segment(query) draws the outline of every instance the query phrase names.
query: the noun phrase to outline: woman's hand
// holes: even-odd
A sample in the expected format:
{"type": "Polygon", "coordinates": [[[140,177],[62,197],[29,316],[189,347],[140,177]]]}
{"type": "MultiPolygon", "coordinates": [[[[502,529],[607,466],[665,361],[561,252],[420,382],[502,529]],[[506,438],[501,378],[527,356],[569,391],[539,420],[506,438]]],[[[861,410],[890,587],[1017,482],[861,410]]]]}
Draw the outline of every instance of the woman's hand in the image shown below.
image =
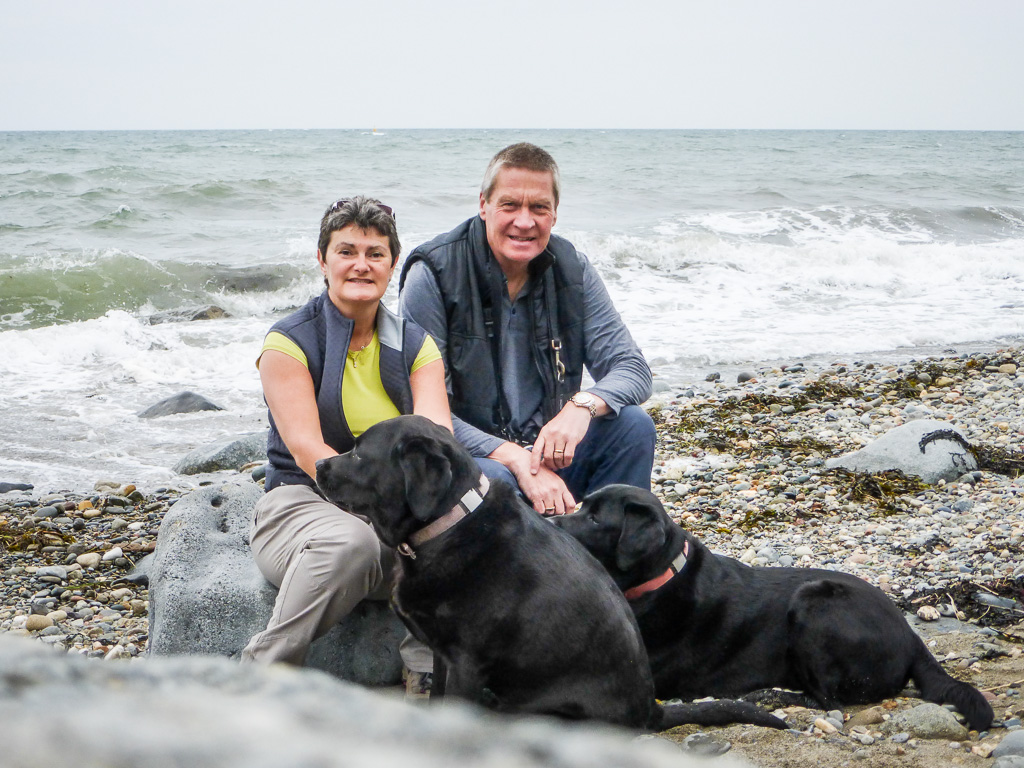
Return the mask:
{"type": "Polygon", "coordinates": [[[574,512],[575,500],[562,479],[554,472],[542,466],[535,473],[531,467],[531,452],[511,442],[505,442],[487,457],[496,460],[505,465],[514,476],[521,490],[536,511],[543,515],[560,515],[574,512]]]}

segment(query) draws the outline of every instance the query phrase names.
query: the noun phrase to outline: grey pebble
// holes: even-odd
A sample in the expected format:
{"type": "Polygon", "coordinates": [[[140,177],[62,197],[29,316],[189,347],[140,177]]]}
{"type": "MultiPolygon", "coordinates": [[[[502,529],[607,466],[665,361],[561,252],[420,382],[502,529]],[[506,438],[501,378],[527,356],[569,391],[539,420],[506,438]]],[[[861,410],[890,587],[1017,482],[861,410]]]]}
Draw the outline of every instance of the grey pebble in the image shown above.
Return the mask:
{"type": "Polygon", "coordinates": [[[67,569],[61,566],[43,566],[38,569],[35,574],[37,578],[51,577],[56,578],[62,581],[66,580],[68,573],[67,569]]]}
{"type": "Polygon", "coordinates": [[[681,748],[685,751],[697,755],[705,757],[714,757],[725,753],[732,747],[730,742],[716,739],[708,733],[702,732],[698,732],[686,737],[681,743],[681,748]]]}

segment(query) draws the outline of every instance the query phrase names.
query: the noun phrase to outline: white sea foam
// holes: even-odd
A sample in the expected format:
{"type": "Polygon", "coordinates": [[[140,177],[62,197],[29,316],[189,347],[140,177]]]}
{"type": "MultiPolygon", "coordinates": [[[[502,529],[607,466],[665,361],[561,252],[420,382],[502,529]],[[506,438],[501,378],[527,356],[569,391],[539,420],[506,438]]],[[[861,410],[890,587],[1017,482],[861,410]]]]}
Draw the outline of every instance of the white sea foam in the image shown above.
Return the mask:
{"type": "Polygon", "coordinates": [[[575,238],[604,276],[617,306],[649,357],[671,364],[694,360],[738,362],[832,353],[848,353],[995,338],[1024,334],[1024,314],[1013,307],[1024,299],[1024,262],[1020,240],[977,245],[906,244],[858,231],[841,243],[821,242],[798,246],[729,241],[699,232],[654,240],[622,236],[575,238]]]}
{"type": "MultiPolygon", "coordinates": [[[[181,455],[201,444],[266,426],[255,361],[265,329],[265,321],[249,319],[146,325],[127,312],[113,311],[96,320],[0,334],[0,346],[6,352],[0,360],[0,376],[6,384],[0,393],[0,423],[4,424],[4,452],[8,474],[38,483],[52,482],[53,473],[75,484],[85,479],[90,486],[104,472],[126,481],[166,483],[176,478],[168,469],[181,455]],[[160,400],[183,390],[195,390],[227,410],[210,415],[182,415],[142,421],[135,413],[160,400]]],[[[187,477],[174,480],[188,486],[187,477]]]]}

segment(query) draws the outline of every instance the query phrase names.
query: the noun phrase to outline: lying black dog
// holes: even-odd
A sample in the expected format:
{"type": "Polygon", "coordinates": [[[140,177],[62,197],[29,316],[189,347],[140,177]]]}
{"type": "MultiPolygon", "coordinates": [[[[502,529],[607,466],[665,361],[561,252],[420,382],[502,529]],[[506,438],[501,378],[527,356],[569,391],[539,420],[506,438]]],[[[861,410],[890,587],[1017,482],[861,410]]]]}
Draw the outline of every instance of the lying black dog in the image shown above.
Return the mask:
{"type": "Polygon", "coordinates": [[[474,460],[446,430],[419,416],[404,416],[376,424],[358,438],[351,452],[317,463],[317,483],[325,496],[346,510],[369,518],[381,540],[401,553],[393,596],[396,610],[411,632],[442,658],[447,669],[445,692],[503,712],[553,715],[571,719],[594,719],[637,729],[662,730],[684,723],[715,724],[746,722],[785,728],[785,723],[754,704],[729,701],[662,707],[656,703],[647,657],[636,623],[624,596],[598,562],[574,540],[531,510],[505,483],[487,484],[474,460]]]}
{"type": "Polygon", "coordinates": [[[879,590],[853,575],[816,569],[749,567],[729,557],[712,554],[698,539],[675,524],[652,493],[627,486],[613,484],[586,497],[579,512],[552,520],[584,545],[604,565],[629,600],[641,630],[659,697],[741,696],[760,689],[780,687],[804,691],[827,710],[896,696],[912,677],[925,700],[954,705],[977,731],[988,729],[993,719],[992,708],[977,689],[948,675],[909,626],[899,609],[879,590]]]}

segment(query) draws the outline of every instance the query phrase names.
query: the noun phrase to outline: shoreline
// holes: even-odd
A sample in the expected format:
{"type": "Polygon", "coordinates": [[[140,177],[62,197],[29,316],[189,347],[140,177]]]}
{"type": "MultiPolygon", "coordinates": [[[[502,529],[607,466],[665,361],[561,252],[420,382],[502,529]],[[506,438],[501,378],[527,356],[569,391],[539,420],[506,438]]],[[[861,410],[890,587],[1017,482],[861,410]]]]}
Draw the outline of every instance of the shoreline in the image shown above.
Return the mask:
{"type": "MultiPolygon", "coordinates": [[[[777,371],[802,364],[808,376],[826,374],[836,363],[848,366],[871,363],[897,367],[934,357],[944,359],[954,356],[991,355],[1001,350],[1024,348],[1024,336],[1014,336],[1003,339],[940,345],[912,346],[847,354],[819,353],[755,361],[710,363],[705,361],[688,365],[684,370],[678,365],[655,359],[651,363],[654,379],[654,393],[644,405],[648,409],[660,407],[663,403],[691,389],[695,394],[710,395],[723,392],[723,386],[735,384],[739,374],[777,371]],[[707,382],[707,376],[718,373],[719,382],[707,382]]],[[[75,459],[74,481],[67,476],[61,479],[59,470],[46,470],[46,481],[38,481],[39,471],[32,472],[33,477],[16,475],[0,469],[0,484],[31,484],[35,487],[24,492],[27,497],[63,493],[86,497],[93,493],[94,484],[108,482],[136,485],[146,493],[166,488],[185,493],[224,476],[220,473],[193,475],[175,475],[170,467],[189,451],[202,447],[202,441],[189,441],[189,445],[182,445],[176,453],[168,453],[165,446],[158,452],[167,464],[161,467],[151,463],[140,476],[132,469],[138,462],[133,460],[125,461],[122,468],[106,469],[89,479],[81,467],[87,461],[75,459]]],[[[230,439],[229,429],[233,420],[242,419],[238,436],[266,427],[265,408],[254,413],[242,413],[232,410],[197,420],[192,416],[186,416],[195,423],[182,424],[182,431],[188,430],[188,434],[200,434],[211,429],[224,439],[230,439]]],[[[7,493],[0,492],[0,504],[18,491],[7,493]]],[[[167,435],[161,437],[161,446],[167,442],[167,435]]],[[[146,424],[141,422],[137,428],[144,431],[146,424]]],[[[585,376],[584,386],[592,382],[585,376]]],[[[108,460],[107,466],[117,467],[108,460]]],[[[151,462],[155,455],[146,459],[151,462]]]]}

